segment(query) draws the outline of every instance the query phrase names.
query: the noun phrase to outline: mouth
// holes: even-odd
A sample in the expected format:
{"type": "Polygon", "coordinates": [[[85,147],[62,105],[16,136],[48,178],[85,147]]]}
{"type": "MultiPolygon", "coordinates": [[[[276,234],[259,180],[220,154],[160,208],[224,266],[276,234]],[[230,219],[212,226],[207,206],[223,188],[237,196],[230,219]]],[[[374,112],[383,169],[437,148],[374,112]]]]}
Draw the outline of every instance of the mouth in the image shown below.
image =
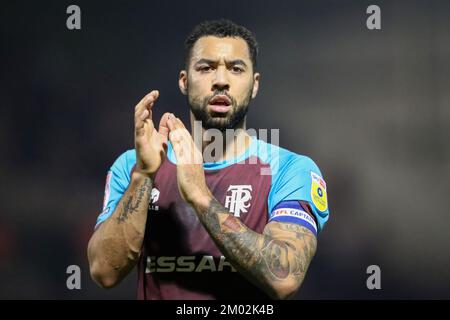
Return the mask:
{"type": "Polygon", "coordinates": [[[228,112],[231,108],[231,100],[225,95],[216,95],[209,101],[208,105],[211,111],[215,112],[216,113],[224,113],[228,112]]]}

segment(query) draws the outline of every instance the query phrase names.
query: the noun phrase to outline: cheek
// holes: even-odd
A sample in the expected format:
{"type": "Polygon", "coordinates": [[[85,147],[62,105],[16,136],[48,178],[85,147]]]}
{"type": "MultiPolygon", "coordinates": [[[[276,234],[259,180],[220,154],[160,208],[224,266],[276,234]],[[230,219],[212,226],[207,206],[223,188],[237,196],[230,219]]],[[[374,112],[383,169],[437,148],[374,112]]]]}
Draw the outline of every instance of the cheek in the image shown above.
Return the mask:
{"type": "Polygon", "coordinates": [[[212,74],[205,74],[201,75],[196,73],[192,73],[188,78],[188,83],[192,86],[194,86],[200,88],[205,88],[205,87],[209,88],[211,87],[212,79],[212,74]]]}
{"type": "Polygon", "coordinates": [[[248,99],[248,97],[252,95],[251,94],[253,86],[253,81],[249,81],[249,79],[238,79],[235,83],[235,97],[238,102],[242,102],[248,99]]]}
{"type": "Polygon", "coordinates": [[[200,96],[209,94],[210,92],[211,85],[209,80],[205,77],[192,77],[188,79],[188,93],[194,96],[200,96]]]}
{"type": "Polygon", "coordinates": [[[210,94],[204,90],[200,83],[193,81],[188,83],[188,98],[191,104],[197,105],[201,105],[206,95],[210,94]]]}

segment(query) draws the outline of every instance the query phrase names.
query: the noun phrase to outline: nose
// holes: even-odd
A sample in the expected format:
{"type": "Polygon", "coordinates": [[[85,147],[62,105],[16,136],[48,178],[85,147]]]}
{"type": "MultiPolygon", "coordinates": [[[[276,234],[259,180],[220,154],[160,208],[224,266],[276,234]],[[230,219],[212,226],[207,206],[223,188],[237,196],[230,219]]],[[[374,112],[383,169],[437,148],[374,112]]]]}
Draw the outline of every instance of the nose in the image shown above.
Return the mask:
{"type": "Polygon", "coordinates": [[[221,66],[222,67],[217,68],[213,82],[212,90],[214,91],[218,90],[220,91],[229,89],[229,82],[226,68],[221,66]]]}

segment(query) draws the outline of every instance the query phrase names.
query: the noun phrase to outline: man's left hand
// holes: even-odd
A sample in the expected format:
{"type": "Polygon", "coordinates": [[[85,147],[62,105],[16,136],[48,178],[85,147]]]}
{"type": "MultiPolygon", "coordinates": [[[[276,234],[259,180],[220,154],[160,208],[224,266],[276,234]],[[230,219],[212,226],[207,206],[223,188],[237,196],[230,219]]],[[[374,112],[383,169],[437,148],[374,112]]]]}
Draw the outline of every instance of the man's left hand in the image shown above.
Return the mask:
{"type": "Polygon", "coordinates": [[[207,202],[211,195],[209,188],[207,187],[203,168],[203,159],[202,154],[195,144],[191,135],[180,119],[171,115],[167,123],[169,128],[169,139],[172,145],[177,161],[177,176],[178,186],[180,194],[185,201],[191,204],[202,202],[207,202]]]}

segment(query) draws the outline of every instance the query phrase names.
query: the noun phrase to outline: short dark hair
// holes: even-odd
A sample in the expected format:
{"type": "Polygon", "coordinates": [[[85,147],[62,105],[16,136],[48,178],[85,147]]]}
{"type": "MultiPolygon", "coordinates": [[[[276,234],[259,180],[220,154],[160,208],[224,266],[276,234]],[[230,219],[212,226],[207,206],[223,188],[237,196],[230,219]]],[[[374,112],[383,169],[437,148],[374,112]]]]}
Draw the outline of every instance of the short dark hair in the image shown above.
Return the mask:
{"type": "Polygon", "coordinates": [[[185,67],[188,68],[191,55],[191,51],[196,41],[202,37],[209,36],[213,36],[221,38],[226,37],[232,37],[236,38],[239,37],[246,41],[247,45],[248,45],[250,57],[253,65],[253,70],[255,71],[257,66],[258,44],[253,33],[246,28],[226,19],[219,19],[221,20],[205,21],[197,25],[186,38],[185,43],[186,54],[185,59],[185,67]]]}

